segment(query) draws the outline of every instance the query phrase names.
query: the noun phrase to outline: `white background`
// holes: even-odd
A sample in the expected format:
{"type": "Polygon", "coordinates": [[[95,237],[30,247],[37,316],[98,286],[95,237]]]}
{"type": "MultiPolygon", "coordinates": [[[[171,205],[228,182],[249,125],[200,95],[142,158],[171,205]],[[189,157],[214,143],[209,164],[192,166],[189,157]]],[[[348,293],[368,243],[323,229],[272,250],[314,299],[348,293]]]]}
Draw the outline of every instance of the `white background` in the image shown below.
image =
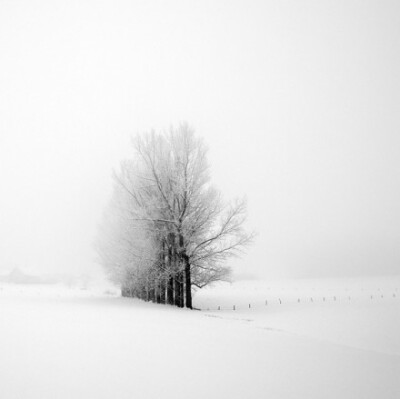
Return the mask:
{"type": "Polygon", "coordinates": [[[399,119],[400,93],[400,11],[397,1],[120,1],[0,1],[0,273],[18,266],[29,272],[91,272],[97,270],[92,247],[98,222],[111,191],[111,171],[129,153],[130,135],[154,128],[160,129],[186,119],[209,144],[214,180],[228,198],[247,195],[249,210],[248,228],[259,231],[258,239],[245,258],[234,262],[239,272],[281,277],[399,274],[400,256],[400,156],[399,119]]]}

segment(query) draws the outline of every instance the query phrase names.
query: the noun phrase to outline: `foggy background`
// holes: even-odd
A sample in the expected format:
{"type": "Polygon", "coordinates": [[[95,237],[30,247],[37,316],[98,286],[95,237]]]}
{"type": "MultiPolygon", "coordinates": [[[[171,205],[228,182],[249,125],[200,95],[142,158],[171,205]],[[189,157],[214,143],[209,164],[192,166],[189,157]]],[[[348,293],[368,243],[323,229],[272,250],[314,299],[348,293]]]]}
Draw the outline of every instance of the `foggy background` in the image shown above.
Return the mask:
{"type": "Polygon", "coordinates": [[[93,245],[97,226],[112,189],[111,171],[130,154],[130,135],[153,128],[160,129],[187,120],[209,145],[213,180],[227,198],[247,195],[249,212],[248,229],[259,231],[258,239],[243,259],[232,262],[238,273],[256,274],[263,277],[313,277],[400,274],[400,120],[400,9],[397,1],[119,1],[14,1],[0,0],[0,274],[19,266],[28,273],[97,273],[93,245]]]}

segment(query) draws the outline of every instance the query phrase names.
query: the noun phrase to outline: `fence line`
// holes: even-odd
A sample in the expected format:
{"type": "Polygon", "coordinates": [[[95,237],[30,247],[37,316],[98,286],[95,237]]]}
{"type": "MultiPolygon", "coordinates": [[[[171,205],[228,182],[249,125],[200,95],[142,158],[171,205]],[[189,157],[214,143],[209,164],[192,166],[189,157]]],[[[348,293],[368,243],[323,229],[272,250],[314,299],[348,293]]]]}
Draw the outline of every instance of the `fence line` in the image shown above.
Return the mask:
{"type": "MultiPolygon", "coordinates": [[[[236,310],[268,308],[277,305],[309,304],[318,303],[347,303],[360,300],[380,301],[384,299],[397,299],[400,297],[395,293],[399,290],[396,287],[396,289],[374,296],[373,293],[368,295],[366,294],[358,296],[354,295],[340,295],[322,296],[293,297],[287,300],[282,300],[282,297],[269,298],[265,299],[264,303],[260,302],[245,302],[233,304],[230,306],[227,305],[223,306],[219,305],[216,307],[200,307],[199,310],[206,311],[236,311],[236,310]]],[[[381,293],[381,289],[377,290],[381,293]]]]}

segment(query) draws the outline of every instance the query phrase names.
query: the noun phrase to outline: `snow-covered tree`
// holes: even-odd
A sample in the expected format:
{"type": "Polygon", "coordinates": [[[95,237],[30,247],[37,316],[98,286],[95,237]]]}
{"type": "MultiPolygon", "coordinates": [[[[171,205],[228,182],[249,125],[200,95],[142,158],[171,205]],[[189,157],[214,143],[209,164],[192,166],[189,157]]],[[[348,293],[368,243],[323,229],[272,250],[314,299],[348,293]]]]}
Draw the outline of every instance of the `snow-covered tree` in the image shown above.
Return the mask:
{"type": "Polygon", "coordinates": [[[146,299],[154,300],[192,308],[192,287],[202,287],[215,281],[226,279],[230,272],[226,259],[240,252],[251,240],[253,236],[244,232],[243,225],[246,215],[246,205],[243,200],[225,204],[220,194],[211,184],[206,146],[201,138],[196,137],[192,129],[185,123],[175,129],[171,128],[168,132],[159,133],[153,132],[138,136],[133,140],[134,158],[122,163],[119,173],[115,173],[115,185],[113,201],[106,213],[102,228],[105,233],[99,235],[98,246],[102,263],[110,273],[112,278],[124,287],[132,287],[126,294],[143,297],[138,292],[146,291],[146,299]]]}

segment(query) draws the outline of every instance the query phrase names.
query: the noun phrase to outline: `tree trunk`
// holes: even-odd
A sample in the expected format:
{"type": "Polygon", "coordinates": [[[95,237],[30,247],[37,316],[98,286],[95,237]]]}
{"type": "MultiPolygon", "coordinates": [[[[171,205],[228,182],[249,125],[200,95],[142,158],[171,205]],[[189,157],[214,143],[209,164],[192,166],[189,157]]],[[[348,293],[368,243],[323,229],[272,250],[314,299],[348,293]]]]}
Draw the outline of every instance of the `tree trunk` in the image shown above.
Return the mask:
{"type": "Polygon", "coordinates": [[[170,243],[168,247],[167,256],[167,268],[168,272],[167,285],[167,303],[171,305],[175,304],[174,303],[174,280],[172,274],[172,247],[171,240],[170,238],[170,243]]]}
{"type": "Polygon", "coordinates": [[[174,283],[175,291],[175,305],[179,307],[183,307],[183,299],[184,301],[183,294],[183,276],[182,272],[178,272],[180,273],[177,273],[174,283]]]}
{"type": "Polygon", "coordinates": [[[150,291],[150,301],[154,303],[156,302],[156,292],[155,288],[151,288],[150,291]]]}
{"type": "Polygon", "coordinates": [[[169,305],[173,305],[174,303],[174,281],[173,277],[169,277],[167,283],[167,302],[169,305]]]}
{"type": "Polygon", "coordinates": [[[145,285],[143,285],[140,290],[139,298],[146,301],[148,300],[148,290],[147,290],[145,285]]]}
{"type": "Polygon", "coordinates": [[[156,301],[159,305],[161,302],[161,294],[160,283],[157,283],[155,289],[155,293],[156,301]]]}
{"type": "Polygon", "coordinates": [[[175,304],[174,303],[174,281],[173,277],[169,277],[167,283],[167,303],[171,305],[175,304]]]}
{"type": "Polygon", "coordinates": [[[165,280],[163,277],[164,272],[166,268],[166,261],[167,255],[166,244],[165,239],[162,239],[160,255],[159,276],[157,280],[157,303],[160,303],[165,304],[165,280]]]}
{"type": "Polygon", "coordinates": [[[148,279],[147,284],[147,301],[155,302],[155,290],[153,285],[152,287],[152,284],[148,279]]]}
{"type": "Polygon", "coordinates": [[[184,273],[182,270],[182,266],[184,266],[184,254],[183,249],[184,241],[183,236],[180,232],[178,238],[179,250],[177,254],[177,260],[179,267],[179,272],[177,275],[178,284],[179,288],[178,287],[179,294],[177,307],[184,307],[184,273]]]}
{"type": "Polygon", "coordinates": [[[159,285],[160,298],[160,302],[161,304],[165,304],[166,300],[166,288],[165,279],[161,277],[159,285]]]}
{"type": "Polygon", "coordinates": [[[189,258],[186,254],[182,257],[184,257],[185,266],[184,270],[185,284],[186,307],[192,309],[192,302],[191,281],[191,270],[189,260],[189,258]]]}

